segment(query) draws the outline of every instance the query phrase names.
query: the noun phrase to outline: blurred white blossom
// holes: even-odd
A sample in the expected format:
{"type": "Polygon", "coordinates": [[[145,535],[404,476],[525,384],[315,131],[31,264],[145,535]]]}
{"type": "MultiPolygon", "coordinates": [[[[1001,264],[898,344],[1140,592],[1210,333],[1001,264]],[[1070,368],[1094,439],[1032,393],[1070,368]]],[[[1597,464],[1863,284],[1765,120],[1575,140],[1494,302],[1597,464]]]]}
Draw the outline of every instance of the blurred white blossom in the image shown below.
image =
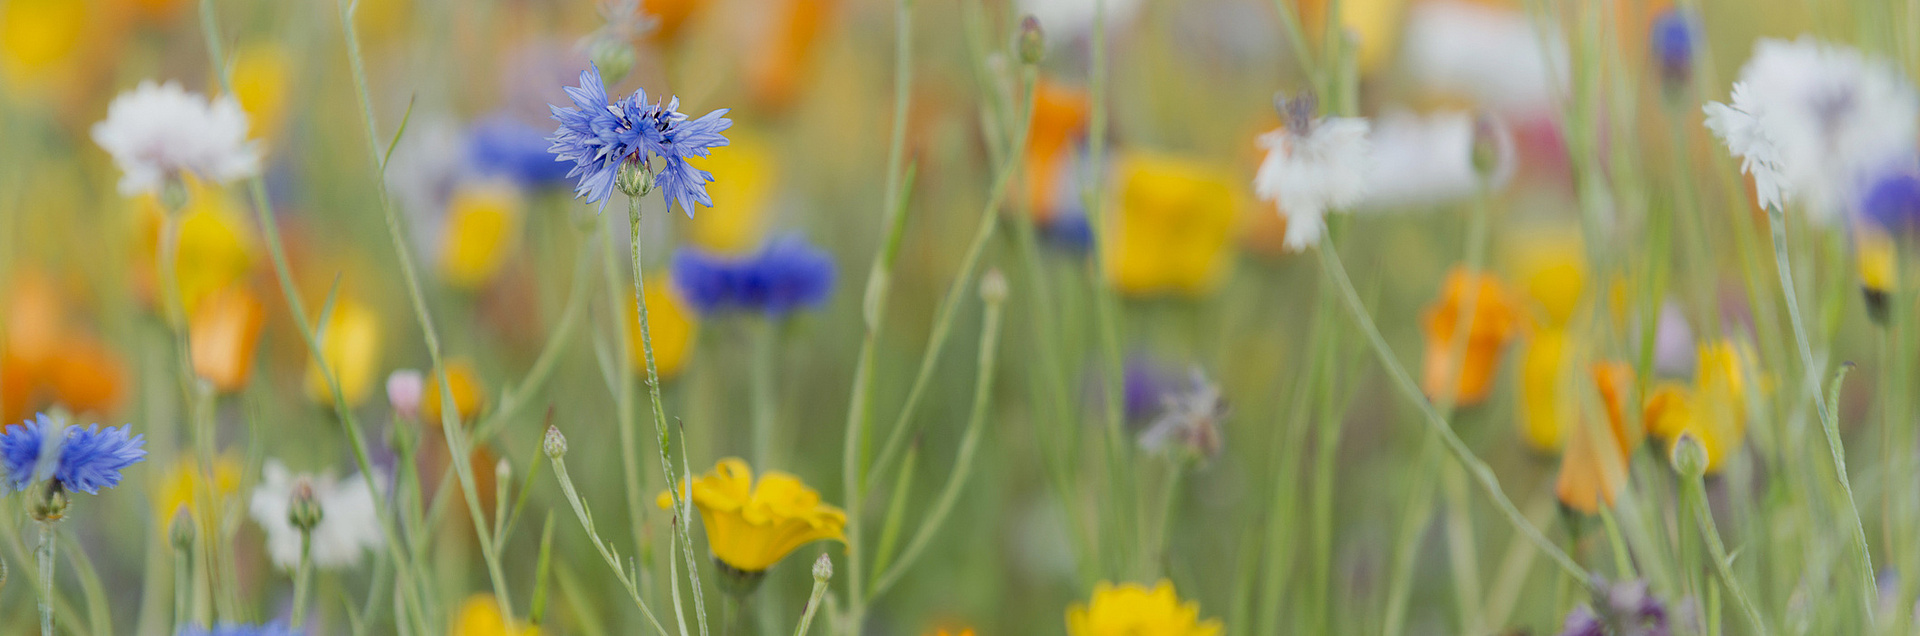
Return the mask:
{"type": "Polygon", "coordinates": [[[1318,243],[1324,230],[1324,216],[1328,209],[1349,207],[1360,201],[1366,190],[1369,168],[1369,122],[1363,118],[1330,117],[1314,120],[1293,116],[1287,126],[1262,135],[1258,143],[1268,151],[1256,174],[1254,184],[1257,195],[1263,200],[1277,204],[1279,213],[1287,219],[1285,247],[1297,251],[1318,243]]]}
{"type": "MultiPolygon", "coordinates": [[[[331,474],[311,475],[296,475],[278,460],[267,460],[263,470],[263,479],[250,496],[250,514],[266,534],[268,552],[276,566],[289,570],[295,569],[300,562],[301,540],[300,531],[290,523],[289,514],[296,485],[304,481],[310,485],[322,517],[311,536],[311,557],[314,567],[326,569],[356,566],[366,550],[377,548],[383,540],[373,496],[363,475],[357,474],[337,480],[331,474]]],[[[384,491],[384,480],[377,475],[373,478],[375,487],[384,491]]]]}
{"type": "Polygon", "coordinates": [[[1367,189],[1359,205],[1364,208],[1387,208],[1436,204],[1469,196],[1486,187],[1498,189],[1510,179],[1514,170],[1514,142],[1504,126],[1489,118],[1480,118],[1463,111],[1446,111],[1427,114],[1393,111],[1379,117],[1370,138],[1372,160],[1367,189]],[[1476,152],[1484,151],[1485,165],[1476,165],[1476,152]]]}
{"type": "Polygon", "coordinates": [[[92,126],[92,139],[111,155],[123,174],[117,186],[122,195],[157,193],[166,181],[190,172],[200,179],[222,183],[253,176],[259,172],[262,153],[257,143],[248,141],[248,117],[237,100],[230,95],[209,99],[181,88],[177,82],[158,84],[150,80],[116,97],[108,108],[107,118],[92,126]]]}
{"type": "Polygon", "coordinates": [[[1434,0],[1417,3],[1409,12],[1400,51],[1409,76],[1429,91],[1471,97],[1482,106],[1504,113],[1537,113],[1554,111],[1554,98],[1566,85],[1568,70],[1566,45],[1558,39],[1544,39],[1523,12],[1456,0],[1434,0]]]}

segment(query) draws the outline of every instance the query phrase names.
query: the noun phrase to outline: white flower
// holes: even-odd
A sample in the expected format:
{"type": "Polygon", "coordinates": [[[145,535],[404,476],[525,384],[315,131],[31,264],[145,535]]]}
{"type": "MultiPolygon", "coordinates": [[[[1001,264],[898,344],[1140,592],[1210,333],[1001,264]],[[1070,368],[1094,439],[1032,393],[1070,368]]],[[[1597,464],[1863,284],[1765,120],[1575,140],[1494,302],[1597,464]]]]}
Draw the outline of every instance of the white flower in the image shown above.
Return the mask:
{"type": "MultiPolygon", "coordinates": [[[[263,482],[255,488],[250,500],[250,512],[267,536],[268,551],[274,563],[285,570],[298,568],[301,548],[301,533],[288,521],[294,488],[304,479],[309,485],[322,514],[320,522],[312,531],[310,555],[314,566],[322,569],[357,566],[366,550],[377,548],[383,540],[375,506],[379,505],[370,492],[365,478],[358,474],[337,481],[330,475],[295,475],[277,460],[269,460],[263,468],[263,482]]],[[[374,487],[384,490],[384,480],[375,474],[374,487]]]]}
{"type": "Polygon", "coordinates": [[[1324,228],[1324,215],[1328,209],[1353,206],[1365,194],[1369,168],[1369,123],[1361,118],[1327,117],[1303,126],[1284,127],[1262,135],[1258,142],[1268,151],[1256,174],[1254,182],[1256,193],[1260,198],[1277,204],[1279,213],[1287,218],[1285,247],[1297,251],[1318,243],[1324,228]]]}
{"type": "Polygon", "coordinates": [[[156,84],[149,80],[115,98],[109,107],[107,117],[92,128],[92,138],[111,155],[123,173],[117,189],[127,195],[157,192],[166,180],[187,172],[206,180],[223,183],[251,176],[260,170],[261,152],[257,143],[247,141],[248,118],[236,99],[229,95],[208,100],[201,95],[185,91],[176,83],[156,84]]]}
{"type": "Polygon", "coordinates": [[[1732,89],[1731,104],[1711,103],[1705,106],[1706,124],[1742,162],[1743,171],[1753,175],[1760,204],[1777,209],[1789,200],[1800,201],[1815,220],[1828,221],[1850,208],[1868,178],[1889,167],[1912,161],[1915,155],[1916,118],[1920,118],[1920,95],[1898,70],[1883,59],[1869,59],[1856,50],[1832,46],[1807,36],[1793,41],[1761,39],[1732,89]]]}
{"type": "Polygon", "coordinates": [[[1094,24],[1099,3],[1104,3],[1105,23],[1109,29],[1128,21],[1140,10],[1142,0],[1019,0],[1018,5],[1022,12],[1034,16],[1048,35],[1047,39],[1050,45],[1061,45],[1090,34],[1094,24]]]}
{"type": "Polygon", "coordinates": [[[1535,113],[1552,111],[1554,95],[1563,92],[1569,76],[1566,47],[1556,36],[1545,40],[1524,13],[1456,0],[1433,0],[1416,4],[1409,12],[1400,54],[1410,76],[1428,91],[1469,96],[1482,105],[1504,113],[1535,113]]]}
{"type": "Polygon", "coordinates": [[[1488,118],[1477,132],[1476,118],[1467,112],[1450,111],[1421,115],[1397,111],[1381,116],[1370,137],[1372,163],[1367,189],[1359,207],[1371,209],[1431,205],[1470,196],[1485,186],[1499,188],[1510,178],[1514,168],[1512,139],[1505,127],[1488,118]],[[1488,174],[1483,176],[1475,164],[1476,143],[1485,143],[1492,156],[1488,174]]]}

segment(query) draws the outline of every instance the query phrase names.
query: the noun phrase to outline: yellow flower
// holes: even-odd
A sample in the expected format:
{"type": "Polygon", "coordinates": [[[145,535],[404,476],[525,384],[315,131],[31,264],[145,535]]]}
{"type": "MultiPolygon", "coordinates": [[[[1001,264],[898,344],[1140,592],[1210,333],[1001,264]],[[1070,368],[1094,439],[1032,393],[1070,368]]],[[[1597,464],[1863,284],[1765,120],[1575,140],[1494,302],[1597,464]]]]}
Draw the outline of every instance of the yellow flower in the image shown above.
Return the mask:
{"type": "Polygon", "coordinates": [[[1428,396],[1436,400],[1446,397],[1457,406],[1476,405],[1489,394],[1501,351],[1522,330],[1523,318],[1519,304],[1503,282],[1493,275],[1474,273],[1457,266],[1447,276],[1440,298],[1426,310],[1423,329],[1426,337],[1425,362],[1422,386],[1428,396]],[[1474,305],[1468,312],[1469,330],[1464,339],[1464,350],[1454,351],[1462,310],[1460,305],[1468,300],[1471,295],[1474,305]]]}
{"type": "Polygon", "coordinates": [[[258,41],[242,45],[234,54],[232,76],[233,93],[248,116],[252,137],[271,137],[278,131],[285,118],[289,98],[293,61],[285,49],[272,41],[258,41]]]}
{"type": "MultiPolygon", "coordinates": [[[[692,504],[699,509],[713,556],[721,564],[750,575],[764,572],[791,552],[805,544],[820,540],[844,541],[845,513],[839,508],[823,503],[818,493],[793,475],[774,470],[762,475],[756,485],[752,470],[743,459],[727,458],[719,461],[715,468],[691,483],[692,504]]],[[[663,491],[657,496],[657,504],[664,509],[672,509],[671,493],[663,491]]]]}
{"type": "MultiPolygon", "coordinates": [[[[1407,0],[1347,0],[1339,4],[1341,32],[1352,36],[1359,48],[1359,68],[1364,74],[1379,70],[1389,59],[1398,40],[1407,0]]],[[[1329,4],[1328,0],[1296,0],[1303,28],[1307,31],[1308,38],[1317,46],[1324,33],[1324,24],[1329,4]]]]}
{"type": "Polygon", "coordinates": [[[1090,604],[1074,604],[1067,612],[1068,636],[1214,636],[1222,632],[1223,626],[1218,619],[1199,620],[1199,605],[1194,601],[1180,602],[1170,581],[1162,579],[1151,590],[1136,583],[1127,583],[1118,587],[1106,582],[1097,583],[1090,604]]]}
{"type": "Polygon", "coordinates": [[[688,160],[694,167],[712,172],[714,180],[707,188],[714,205],[700,211],[689,223],[689,240],[702,248],[722,254],[744,254],[758,247],[765,233],[770,198],[778,178],[777,163],[763,141],[755,133],[729,131],[728,151],[688,160]]]}
{"type": "Polygon", "coordinates": [[[501,610],[495,598],[488,594],[481,593],[469,596],[460,607],[457,617],[449,632],[450,636],[538,636],[540,630],[534,626],[521,627],[509,624],[508,620],[501,610]]]}
{"type": "Polygon", "coordinates": [[[1565,443],[1566,431],[1565,423],[1576,421],[1578,414],[1578,401],[1568,399],[1561,387],[1575,365],[1569,347],[1569,336],[1563,329],[1547,329],[1531,333],[1522,355],[1519,377],[1519,410],[1522,438],[1535,451],[1551,454],[1560,452],[1565,443]]]}
{"type": "Polygon", "coordinates": [[[1241,205],[1239,181],[1215,166],[1183,158],[1137,153],[1121,157],[1116,172],[1119,190],[1101,254],[1106,278],[1120,292],[1138,297],[1172,293],[1199,295],[1212,290],[1224,277],[1230,263],[1230,243],[1241,205]]]}
{"type": "Polygon", "coordinates": [[[63,67],[74,58],[89,22],[88,2],[81,0],[0,0],[0,75],[13,87],[35,86],[56,79],[63,67]]]}
{"type": "Polygon", "coordinates": [[[155,484],[151,493],[155,512],[161,522],[158,527],[164,532],[176,511],[184,505],[190,511],[199,510],[205,502],[203,488],[213,495],[216,505],[233,496],[240,489],[241,461],[232,455],[222,454],[215,458],[210,485],[197,459],[183,456],[175,461],[155,484]]]}
{"type": "Polygon", "coordinates": [[[1865,300],[1870,317],[1883,325],[1888,318],[1890,295],[1898,283],[1898,276],[1894,246],[1891,238],[1883,232],[1864,228],[1857,233],[1856,247],[1859,275],[1865,300]]]}
{"type": "Polygon", "coordinates": [[[1538,232],[1529,234],[1513,253],[1512,263],[1522,290],[1546,313],[1546,322],[1550,325],[1565,325],[1575,312],[1584,292],[1587,274],[1582,242],[1578,234],[1570,232],[1538,232]]]}
{"type": "Polygon", "coordinates": [[[1690,432],[1702,443],[1708,454],[1707,474],[1716,474],[1737,451],[1743,441],[1746,427],[1745,399],[1744,352],[1733,344],[1723,341],[1699,346],[1696,374],[1692,387],[1674,383],[1663,383],[1652,392],[1644,407],[1644,418],[1650,434],[1666,443],[1668,450],[1681,433],[1690,432]]]}
{"type": "Polygon", "coordinates": [[[1637,441],[1638,436],[1625,417],[1625,401],[1634,381],[1633,368],[1623,362],[1613,361],[1593,365],[1592,372],[1607,418],[1608,430],[1604,434],[1595,427],[1591,430],[1577,430],[1567,439],[1565,451],[1556,484],[1556,494],[1561,502],[1569,508],[1588,514],[1597,513],[1602,502],[1610,506],[1624,484],[1627,471],[1626,459],[1637,441]]]}
{"type": "Polygon", "coordinates": [[[264,323],[264,307],[245,287],[232,287],[214,294],[201,303],[189,318],[189,337],[193,367],[197,375],[209,381],[218,392],[232,392],[244,387],[251,372],[255,351],[264,323]]]}
{"type": "MultiPolygon", "coordinates": [[[[469,421],[478,415],[486,403],[484,384],[470,362],[463,360],[453,360],[448,363],[446,378],[456,409],[458,419],[463,422],[469,421]]],[[[437,430],[441,426],[442,410],[440,375],[436,372],[428,377],[423,385],[420,412],[422,423],[437,430]]]]}
{"type": "MultiPolygon", "coordinates": [[[[651,340],[655,357],[656,372],[663,379],[675,377],[682,371],[690,358],[698,333],[699,324],[697,315],[688,309],[664,272],[648,275],[645,287],[651,340]]],[[[626,298],[626,327],[629,333],[629,356],[634,368],[645,372],[645,350],[638,323],[637,307],[630,292],[626,298]]]]}
{"type": "MultiPolygon", "coordinates": [[[[317,335],[324,359],[340,384],[343,399],[349,407],[357,406],[366,398],[375,378],[380,355],[381,327],[377,317],[372,310],[356,300],[341,297],[335,305],[330,318],[317,335]]],[[[316,402],[332,404],[331,390],[317,364],[310,361],[306,372],[305,385],[308,396],[316,402]]]]}
{"type": "MultiPolygon", "coordinates": [[[[251,226],[242,215],[241,209],[228,192],[188,175],[184,178],[188,195],[185,207],[179,211],[177,254],[175,261],[175,274],[183,307],[191,315],[203,298],[239,283],[248,276],[255,258],[256,249],[251,226]]],[[[160,290],[157,257],[166,212],[156,195],[145,195],[138,205],[143,240],[134,263],[153,285],[149,289],[160,290]]]]}
{"type": "Polygon", "coordinates": [[[454,191],[448,205],[439,254],[440,271],[449,284],[460,289],[472,291],[491,281],[519,247],[523,197],[516,187],[500,182],[489,182],[477,184],[464,184],[454,191]]]}

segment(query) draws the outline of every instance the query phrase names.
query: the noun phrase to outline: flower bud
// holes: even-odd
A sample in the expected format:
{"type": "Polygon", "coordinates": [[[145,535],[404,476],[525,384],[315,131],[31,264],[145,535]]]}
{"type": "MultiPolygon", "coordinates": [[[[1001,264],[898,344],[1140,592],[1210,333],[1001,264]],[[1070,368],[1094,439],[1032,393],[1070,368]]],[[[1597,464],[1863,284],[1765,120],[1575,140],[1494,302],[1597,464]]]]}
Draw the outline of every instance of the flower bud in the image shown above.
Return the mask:
{"type": "Polygon", "coordinates": [[[56,521],[62,518],[71,501],[70,497],[61,482],[56,479],[50,479],[45,482],[46,486],[39,496],[30,505],[30,513],[33,519],[44,522],[56,521]]]}
{"type": "Polygon", "coordinates": [[[1495,187],[1506,180],[1513,173],[1516,150],[1511,133],[1504,124],[1489,114],[1481,113],[1474,117],[1471,140],[1471,164],[1483,187],[1495,187]]]}
{"type": "Polygon", "coordinates": [[[311,481],[303,478],[297,481],[293,486],[288,515],[288,523],[303,532],[311,532],[323,519],[324,513],[317,501],[311,481]]]}
{"type": "Polygon", "coordinates": [[[415,419],[419,412],[423,397],[424,381],[420,371],[412,369],[401,369],[393,372],[386,381],[386,390],[390,405],[399,416],[405,419],[415,419]]]}
{"type": "Polygon", "coordinates": [[[1027,15],[1022,19],[1017,39],[1017,48],[1021,62],[1027,65],[1036,65],[1044,59],[1045,53],[1045,34],[1037,18],[1031,15],[1027,15]]]}
{"type": "Polygon", "coordinates": [[[816,583],[823,583],[831,579],[833,572],[833,568],[831,560],[827,553],[822,552],[816,560],[812,568],[812,575],[816,583]]]}
{"type": "Polygon", "coordinates": [[[611,85],[619,83],[634,68],[637,58],[637,54],[631,42],[613,35],[601,35],[591,38],[586,47],[589,58],[599,70],[604,84],[611,85]]]}
{"type": "Polygon", "coordinates": [[[180,504],[176,509],[169,526],[169,538],[174,548],[181,550],[187,550],[191,548],[195,539],[195,528],[188,507],[184,504],[180,504]]]}
{"type": "Polygon", "coordinates": [[[999,269],[995,268],[987,271],[982,277],[979,287],[979,292],[983,301],[990,305],[997,305],[1004,302],[1009,292],[1008,283],[1004,275],[999,269]]]}
{"type": "Polygon", "coordinates": [[[567,451],[567,442],[564,436],[555,425],[548,426],[543,442],[543,452],[551,459],[557,460],[564,456],[567,451]]]}
{"type": "Polygon", "coordinates": [[[495,467],[495,477],[497,483],[507,483],[510,481],[512,472],[511,466],[506,458],[501,458],[497,463],[495,467]]]}
{"type": "Polygon", "coordinates": [[[1690,480],[1699,478],[1704,474],[1709,462],[1708,451],[1692,431],[1686,431],[1681,433],[1674,441],[1670,450],[1669,459],[1673,468],[1680,477],[1690,480]]]}
{"type": "Polygon", "coordinates": [[[643,197],[650,193],[654,186],[654,176],[647,161],[636,157],[630,157],[622,163],[616,178],[616,185],[624,193],[631,197],[643,197]]]}

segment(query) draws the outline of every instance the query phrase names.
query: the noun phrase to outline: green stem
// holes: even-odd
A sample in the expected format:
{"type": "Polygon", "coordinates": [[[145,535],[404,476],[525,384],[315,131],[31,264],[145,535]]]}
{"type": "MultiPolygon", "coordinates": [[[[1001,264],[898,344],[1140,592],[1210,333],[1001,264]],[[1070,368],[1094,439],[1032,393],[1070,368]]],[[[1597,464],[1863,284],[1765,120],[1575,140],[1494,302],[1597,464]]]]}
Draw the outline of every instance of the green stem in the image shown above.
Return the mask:
{"type": "MultiPolygon", "coordinates": [[[[622,310],[614,309],[612,323],[620,326],[612,330],[617,362],[612,365],[613,385],[623,481],[630,535],[643,562],[651,563],[651,547],[647,541],[645,520],[646,510],[636,431],[633,365],[629,362],[632,348],[631,335],[625,324],[626,318],[622,310]]],[[[609,309],[624,306],[622,286],[617,274],[619,268],[614,245],[613,219],[609,217],[604,219],[606,240],[602,242],[603,272],[609,309]]]]}
{"type": "Polygon", "coordinates": [[[776,406],[775,355],[780,325],[770,320],[754,321],[752,339],[752,357],[750,365],[750,382],[753,465],[763,470],[771,469],[774,465],[773,458],[776,406]]]}
{"type": "Polygon", "coordinates": [[[656,632],[664,636],[670,634],[659,621],[640,594],[637,586],[627,568],[619,559],[617,553],[610,549],[597,533],[590,512],[580,498],[566,468],[563,457],[550,456],[562,491],[596,550],[613,572],[632,600],[656,632]]]}
{"type": "Polygon", "coordinates": [[[312,532],[304,529],[301,532],[301,554],[294,581],[294,597],[290,623],[293,628],[300,629],[305,625],[305,618],[308,606],[308,599],[313,567],[311,556],[312,532]]]}
{"type": "Polygon", "coordinates": [[[177,628],[188,623],[192,604],[192,561],[189,547],[176,547],[174,551],[174,623],[177,628]]]}
{"type": "Polygon", "coordinates": [[[1874,622],[1874,606],[1877,601],[1875,575],[1864,529],[1850,484],[1843,448],[1837,428],[1837,423],[1826,396],[1819,386],[1821,370],[1816,368],[1804,322],[1797,304],[1797,296],[1787,249],[1784,215],[1778,207],[1770,206],[1767,211],[1770,225],[1776,265],[1791,327],[1800,356],[1804,374],[1813,388],[1814,400],[1833,464],[1834,474],[1842,492],[1855,550],[1858,556],[1862,580],[1861,597],[1866,623],[1870,625],[1874,622]]]}
{"type": "Polygon", "coordinates": [[[41,589],[39,603],[41,632],[42,636],[53,636],[53,609],[55,569],[55,545],[53,525],[55,521],[40,521],[39,526],[39,548],[37,552],[41,589]]]}
{"type": "Polygon", "coordinates": [[[828,588],[829,578],[816,578],[814,582],[810,596],[801,619],[795,630],[795,636],[806,636],[816,613],[828,588]]]}
{"type": "MultiPolygon", "coordinates": [[[[1090,278],[1093,282],[1095,322],[1105,369],[1103,388],[1106,443],[1104,447],[1109,489],[1107,504],[1115,519],[1126,520],[1135,517],[1126,507],[1133,504],[1135,488],[1131,469],[1129,440],[1124,427],[1124,368],[1119,341],[1119,308],[1113,287],[1105,283],[1097,261],[1091,261],[1095,269],[1090,278]]],[[[1090,107],[1087,162],[1096,166],[1104,163],[1108,118],[1106,92],[1107,85],[1106,16],[1105,0],[1095,0],[1095,15],[1091,46],[1090,107]]],[[[1093,170],[1081,186],[1094,246],[1103,245],[1109,228],[1103,202],[1105,190],[1101,175],[1093,170]]],[[[1143,531],[1122,520],[1108,527],[1118,535],[1112,543],[1117,546],[1137,545],[1126,533],[1143,531]]],[[[1109,574],[1118,575],[1130,570],[1122,551],[1109,574]]]]}
{"type": "Polygon", "coordinates": [[[1590,580],[1589,573],[1529,522],[1504,493],[1490,467],[1473,453],[1451,428],[1447,420],[1438,413],[1403,366],[1397,360],[1354,289],[1335,249],[1328,244],[1318,248],[1323,271],[1335,287],[1355,321],[1367,338],[1382,366],[1386,368],[1396,388],[1404,397],[1418,406],[1431,430],[1439,434],[1446,448],[1461,463],[1518,532],[1556,562],[1567,574],[1583,584],[1590,580]]]}
{"type": "MultiPolygon", "coordinates": [[[[1730,558],[1721,540],[1710,508],[1707,504],[1702,478],[1698,476],[1688,477],[1683,487],[1689,491],[1687,498],[1698,531],[1707,547],[1716,572],[1722,584],[1731,594],[1748,620],[1755,633],[1764,636],[1771,632],[1752,600],[1731,571],[1730,558]]],[[[1718,629],[1717,622],[1709,624],[1711,628],[1718,629]]]]}

